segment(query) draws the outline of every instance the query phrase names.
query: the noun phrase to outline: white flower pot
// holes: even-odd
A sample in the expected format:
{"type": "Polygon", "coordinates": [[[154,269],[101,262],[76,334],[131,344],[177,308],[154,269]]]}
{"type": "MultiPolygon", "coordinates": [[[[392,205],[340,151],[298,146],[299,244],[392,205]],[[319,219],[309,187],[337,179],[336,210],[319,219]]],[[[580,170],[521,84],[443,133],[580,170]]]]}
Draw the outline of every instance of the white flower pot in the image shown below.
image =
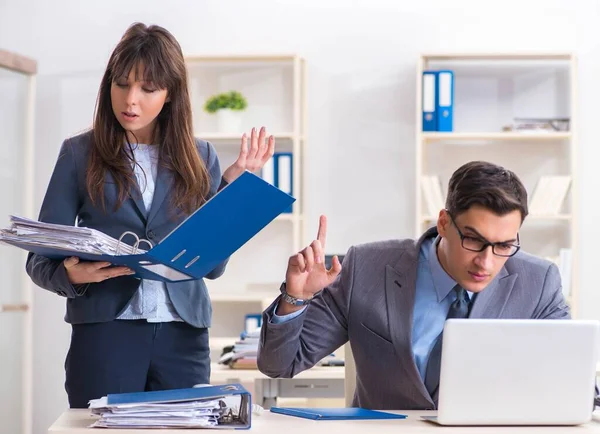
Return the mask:
{"type": "Polygon", "coordinates": [[[231,109],[221,109],[216,112],[218,128],[220,132],[229,133],[236,133],[241,132],[241,122],[242,120],[241,111],[235,111],[231,109]]]}

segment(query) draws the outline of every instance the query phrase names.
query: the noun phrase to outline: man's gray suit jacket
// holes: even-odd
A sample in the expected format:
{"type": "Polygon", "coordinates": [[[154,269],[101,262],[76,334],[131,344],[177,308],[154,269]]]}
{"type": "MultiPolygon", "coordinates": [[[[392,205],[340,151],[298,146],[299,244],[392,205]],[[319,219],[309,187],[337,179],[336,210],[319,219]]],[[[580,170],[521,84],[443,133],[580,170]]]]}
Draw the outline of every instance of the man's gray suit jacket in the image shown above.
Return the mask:
{"type": "MultiPolygon", "coordinates": [[[[272,310],[279,298],[264,312],[257,366],[265,374],[271,377],[290,378],[311,367],[349,340],[356,363],[356,389],[352,405],[371,409],[435,409],[434,400],[429,394],[415,365],[411,343],[413,313],[420,246],[423,239],[438,235],[433,227],[419,240],[396,240],[372,243],[351,247],[345,257],[341,273],[334,283],[313,300],[301,315],[287,322],[276,324],[270,322],[272,310]]],[[[569,318],[569,310],[563,296],[558,268],[550,262],[520,251],[508,260],[494,280],[476,297],[470,314],[470,318],[509,318],[522,319],[569,318]]]]}

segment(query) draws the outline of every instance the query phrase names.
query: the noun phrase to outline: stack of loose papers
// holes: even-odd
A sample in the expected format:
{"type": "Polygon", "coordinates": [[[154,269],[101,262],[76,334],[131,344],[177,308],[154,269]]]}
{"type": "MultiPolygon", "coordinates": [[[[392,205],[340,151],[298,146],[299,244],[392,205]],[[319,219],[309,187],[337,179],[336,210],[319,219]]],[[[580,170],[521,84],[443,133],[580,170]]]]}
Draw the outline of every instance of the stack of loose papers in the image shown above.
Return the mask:
{"type": "Polygon", "coordinates": [[[197,385],[192,388],[112,394],[90,401],[89,406],[93,414],[101,416],[91,427],[110,428],[222,428],[226,426],[238,428],[251,428],[251,394],[240,384],[228,384],[219,386],[207,385],[197,385]]]}
{"type": "Polygon", "coordinates": [[[90,408],[93,413],[101,416],[91,427],[108,428],[210,428],[215,427],[219,424],[219,420],[226,411],[225,403],[221,400],[216,399],[208,400],[196,400],[180,402],[151,402],[108,404],[107,396],[90,401],[90,408]]]}
{"type": "Polygon", "coordinates": [[[220,364],[228,365],[230,368],[237,369],[257,369],[257,354],[261,328],[255,330],[250,332],[244,332],[240,335],[240,339],[236,341],[231,350],[222,354],[219,360],[220,364]]]}
{"type": "MultiPolygon", "coordinates": [[[[123,241],[121,242],[99,231],[89,228],[47,223],[15,216],[10,216],[11,227],[4,229],[0,229],[0,241],[23,248],[32,247],[41,247],[51,249],[55,251],[64,251],[65,256],[75,256],[78,252],[101,255],[105,254],[112,255],[124,254],[145,253],[145,250],[136,249],[123,241]]],[[[138,238],[132,233],[134,239],[139,242],[138,238]]]]}

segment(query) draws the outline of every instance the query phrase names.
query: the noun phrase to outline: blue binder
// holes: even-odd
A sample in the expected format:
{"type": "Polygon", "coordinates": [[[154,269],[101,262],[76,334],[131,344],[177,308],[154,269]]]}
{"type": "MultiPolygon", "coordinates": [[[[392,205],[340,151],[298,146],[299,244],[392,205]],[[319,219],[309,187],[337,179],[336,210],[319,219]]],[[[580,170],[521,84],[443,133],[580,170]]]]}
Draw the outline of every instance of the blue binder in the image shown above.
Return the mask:
{"type": "Polygon", "coordinates": [[[453,117],[454,95],[454,75],[452,71],[448,70],[439,70],[436,75],[436,88],[437,92],[436,101],[437,130],[441,132],[453,132],[453,117]]]}
{"type": "MultiPolygon", "coordinates": [[[[281,190],[289,195],[293,195],[294,186],[293,183],[293,154],[290,152],[279,152],[274,154],[273,158],[274,164],[274,185],[281,190]]],[[[292,205],[283,211],[285,213],[292,213],[292,205]]]]}
{"type": "Polygon", "coordinates": [[[244,332],[248,333],[260,328],[262,324],[262,314],[258,313],[260,314],[246,314],[245,317],[244,332]]]}
{"type": "Polygon", "coordinates": [[[436,108],[437,94],[436,90],[437,86],[437,71],[424,71],[422,79],[422,132],[430,132],[437,131],[437,117],[436,108]]]}
{"type": "Polygon", "coordinates": [[[236,251],[292,204],[296,199],[247,171],[204,204],[155,246],[143,254],[117,255],[104,255],[90,254],[63,249],[27,245],[11,241],[5,242],[52,259],[63,259],[70,256],[76,256],[84,260],[110,262],[115,265],[127,266],[136,272],[136,277],[171,282],[177,282],[202,278],[236,251]]]}
{"type": "Polygon", "coordinates": [[[189,401],[196,400],[209,400],[232,395],[248,396],[250,399],[250,393],[240,384],[235,383],[223,385],[164,390],[112,394],[107,394],[107,402],[108,406],[128,404],[157,403],[168,403],[189,401]]]}
{"type": "Polygon", "coordinates": [[[235,421],[227,424],[219,425],[219,427],[223,427],[239,429],[247,429],[251,428],[252,403],[251,395],[241,384],[235,383],[225,385],[154,391],[131,393],[107,394],[107,407],[128,404],[172,403],[190,401],[206,401],[235,396],[239,396],[239,407],[236,406],[237,412],[235,421]]]}
{"type": "Polygon", "coordinates": [[[350,420],[373,419],[406,419],[406,415],[392,413],[360,408],[299,408],[277,407],[271,407],[270,411],[275,413],[315,420],[350,420]]]}

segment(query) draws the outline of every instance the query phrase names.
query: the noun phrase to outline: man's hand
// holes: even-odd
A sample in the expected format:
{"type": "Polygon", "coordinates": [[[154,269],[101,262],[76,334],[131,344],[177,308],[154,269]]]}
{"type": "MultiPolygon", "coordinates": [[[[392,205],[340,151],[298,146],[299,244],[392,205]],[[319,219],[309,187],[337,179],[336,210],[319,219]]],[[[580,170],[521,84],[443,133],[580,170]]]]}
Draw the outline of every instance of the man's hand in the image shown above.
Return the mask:
{"type": "MultiPolygon", "coordinates": [[[[296,298],[305,299],[311,298],[315,294],[331,284],[336,278],[341,270],[341,264],[338,257],[334,256],[332,262],[332,268],[327,270],[324,263],[325,255],[324,255],[326,239],[327,220],[325,216],[320,217],[317,239],[304,249],[295,255],[289,258],[286,274],[286,290],[288,294],[296,298]]],[[[283,302],[279,304],[277,315],[284,315],[301,309],[301,306],[293,306],[287,303],[283,302]]]]}

